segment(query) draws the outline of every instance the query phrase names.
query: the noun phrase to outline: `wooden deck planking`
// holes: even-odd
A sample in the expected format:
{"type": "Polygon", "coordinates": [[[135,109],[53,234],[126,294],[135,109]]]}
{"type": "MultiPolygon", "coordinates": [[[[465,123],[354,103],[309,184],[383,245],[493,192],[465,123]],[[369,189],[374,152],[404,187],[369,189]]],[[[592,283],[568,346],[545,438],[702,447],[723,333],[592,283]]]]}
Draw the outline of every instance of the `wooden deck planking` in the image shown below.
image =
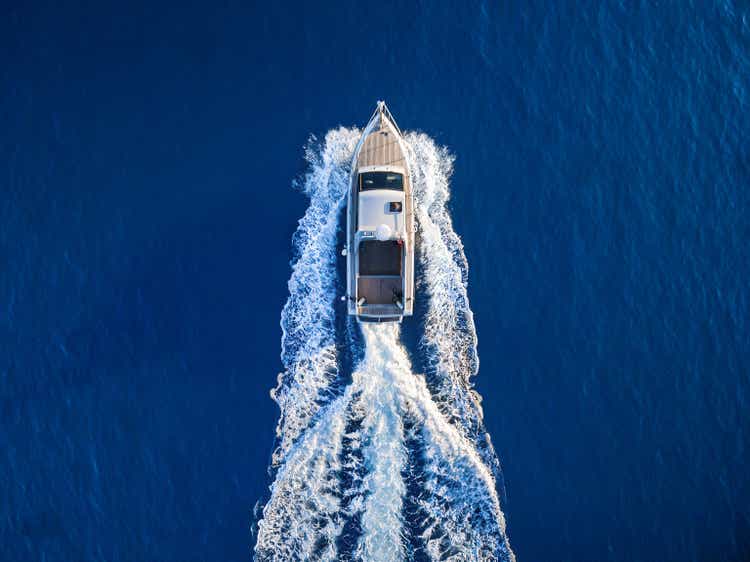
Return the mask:
{"type": "Polygon", "coordinates": [[[375,131],[366,138],[358,157],[357,164],[359,168],[368,166],[381,165],[401,166],[406,167],[405,159],[399,144],[398,138],[394,132],[375,131]]]}

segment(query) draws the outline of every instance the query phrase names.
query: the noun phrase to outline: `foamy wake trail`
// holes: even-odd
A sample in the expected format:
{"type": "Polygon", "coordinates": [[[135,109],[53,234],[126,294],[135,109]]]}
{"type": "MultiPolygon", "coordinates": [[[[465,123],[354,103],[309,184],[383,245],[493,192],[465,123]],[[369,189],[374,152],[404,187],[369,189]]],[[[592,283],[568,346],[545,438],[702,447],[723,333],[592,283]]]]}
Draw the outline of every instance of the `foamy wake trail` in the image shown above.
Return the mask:
{"type": "Polygon", "coordinates": [[[356,129],[339,128],[328,133],[321,147],[313,138],[306,148],[306,159],[310,167],[300,187],[310,199],[310,204],[294,235],[293,242],[294,251],[292,273],[288,285],[290,294],[281,314],[282,342],[282,361],[286,370],[279,375],[277,387],[271,392],[281,411],[277,429],[277,445],[272,462],[275,466],[282,462],[291,445],[309,425],[323,403],[330,398],[330,385],[339,373],[335,349],[335,325],[336,238],[340,211],[345,200],[351,155],[360,134],[356,129]]]}
{"type": "Polygon", "coordinates": [[[484,430],[480,396],[473,390],[471,378],[478,373],[479,363],[475,325],[467,294],[468,264],[460,238],[454,230],[447,206],[454,158],[446,148],[437,146],[426,134],[409,133],[407,139],[411,154],[416,213],[420,229],[422,251],[420,257],[423,273],[420,288],[428,298],[428,302],[424,333],[421,342],[427,358],[428,374],[434,385],[434,397],[444,415],[459,427],[460,431],[478,446],[483,460],[494,473],[500,468],[488,434],[484,430]]]}
{"type": "Polygon", "coordinates": [[[308,149],[309,170],[303,188],[312,201],[294,237],[295,259],[289,284],[290,296],[282,315],[282,359],[286,367],[273,394],[281,409],[273,466],[278,469],[259,525],[255,554],[257,560],[359,560],[386,561],[414,559],[418,550],[432,560],[515,560],[507,539],[495,482],[496,458],[483,428],[478,397],[471,388],[470,378],[477,372],[476,337],[466,294],[466,262],[459,237],[453,232],[446,206],[452,158],[425,136],[410,134],[415,194],[421,231],[422,265],[426,280],[421,292],[428,301],[426,331],[421,347],[430,370],[427,377],[413,374],[408,354],[399,341],[399,325],[361,325],[365,351],[343,392],[332,390],[340,381],[336,347],[335,313],[345,313],[334,303],[336,287],[336,237],[339,215],[347,187],[349,162],[359,131],[340,129],[328,133],[322,146],[308,149]]]}
{"type": "Polygon", "coordinates": [[[305,432],[304,436],[298,441],[277,473],[271,488],[271,498],[263,510],[263,518],[260,522],[256,547],[256,558],[263,560],[337,560],[336,539],[340,533],[343,525],[340,509],[339,476],[339,457],[346,424],[346,411],[351,399],[351,393],[347,392],[326,406],[325,411],[316,424],[305,432]]]}
{"type": "MultiPolygon", "coordinates": [[[[372,409],[384,412],[383,425],[369,437],[377,440],[376,448],[380,464],[386,466],[389,477],[379,480],[370,491],[372,497],[383,497],[389,501],[371,501],[368,510],[372,523],[370,527],[365,524],[363,541],[374,541],[376,553],[395,538],[387,535],[402,531],[393,527],[398,519],[385,513],[395,514],[401,510],[404,492],[403,475],[405,452],[403,448],[403,417],[409,415],[417,418],[413,429],[421,454],[423,489],[418,501],[425,514],[421,538],[432,560],[511,560],[512,555],[505,536],[505,523],[495,488],[495,481],[473,446],[441,413],[432,398],[423,376],[413,375],[407,353],[398,340],[398,325],[362,325],[366,349],[362,374],[376,399],[372,409]]],[[[367,560],[398,560],[401,556],[368,556],[367,560]]]]}

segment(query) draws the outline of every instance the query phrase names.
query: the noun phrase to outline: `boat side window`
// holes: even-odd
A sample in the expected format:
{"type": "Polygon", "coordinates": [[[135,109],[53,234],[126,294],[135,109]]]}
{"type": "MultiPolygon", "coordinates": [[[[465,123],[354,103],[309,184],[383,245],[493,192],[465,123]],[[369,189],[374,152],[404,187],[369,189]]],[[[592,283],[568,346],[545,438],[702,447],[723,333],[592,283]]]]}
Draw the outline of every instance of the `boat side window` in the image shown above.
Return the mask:
{"type": "Polygon", "coordinates": [[[386,172],[379,171],[375,172],[367,172],[359,174],[359,191],[363,191],[381,189],[403,191],[403,175],[395,172],[386,172]]]}

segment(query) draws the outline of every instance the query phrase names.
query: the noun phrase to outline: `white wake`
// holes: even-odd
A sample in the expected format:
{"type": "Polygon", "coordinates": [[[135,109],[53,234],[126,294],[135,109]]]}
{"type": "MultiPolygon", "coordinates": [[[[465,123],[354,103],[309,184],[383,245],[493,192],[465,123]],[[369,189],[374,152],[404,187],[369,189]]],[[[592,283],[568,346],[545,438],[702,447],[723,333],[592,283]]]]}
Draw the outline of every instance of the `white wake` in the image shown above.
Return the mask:
{"type": "Polygon", "coordinates": [[[494,473],[500,468],[488,434],[484,430],[480,396],[473,389],[471,378],[478,373],[477,335],[467,293],[468,265],[461,240],[453,228],[447,205],[450,195],[450,181],[454,159],[446,148],[437,146],[426,134],[411,133],[406,136],[412,162],[416,163],[412,172],[417,219],[420,226],[421,246],[420,261],[423,267],[420,288],[427,298],[428,304],[423,336],[421,341],[434,385],[434,397],[442,413],[460,428],[463,434],[476,444],[484,461],[494,473]]]}
{"type": "Polygon", "coordinates": [[[302,186],[311,203],[294,236],[295,252],[289,298],[282,314],[282,358],[285,368],[272,394],[281,410],[272,465],[277,472],[259,524],[255,554],[256,560],[401,560],[427,557],[432,560],[515,560],[505,533],[505,522],[496,489],[497,460],[481,421],[481,406],[469,380],[477,371],[476,335],[466,290],[467,265],[460,239],[453,230],[447,208],[452,157],[425,135],[408,134],[420,235],[420,262],[424,280],[416,297],[426,299],[425,331],[420,348],[429,370],[426,376],[413,374],[408,354],[400,342],[398,325],[362,325],[363,355],[343,392],[333,392],[342,370],[336,351],[336,315],[346,313],[335,301],[337,272],[336,239],[348,182],[349,162],[360,131],[341,128],[328,133],[322,145],[311,144],[306,153],[310,168],[302,186]]]}
{"type": "Polygon", "coordinates": [[[335,346],[335,310],[336,250],[335,245],[340,211],[345,199],[351,155],[358,139],[358,131],[342,128],[328,133],[321,148],[313,138],[305,151],[309,169],[301,185],[302,191],[310,198],[310,204],[294,235],[293,242],[294,251],[292,273],[288,283],[290,295],[281,314],[282,342],[282,361],[286,370],[279,375],[277,387],[272,391],[272,396],[279,405],[281,412],[277,429],[278,446],[273,456],[273,464],[277,465],[282,462],[291,445],[310,424],[320,406],[328,397],[329,386],[338,374],[335,346]]]}

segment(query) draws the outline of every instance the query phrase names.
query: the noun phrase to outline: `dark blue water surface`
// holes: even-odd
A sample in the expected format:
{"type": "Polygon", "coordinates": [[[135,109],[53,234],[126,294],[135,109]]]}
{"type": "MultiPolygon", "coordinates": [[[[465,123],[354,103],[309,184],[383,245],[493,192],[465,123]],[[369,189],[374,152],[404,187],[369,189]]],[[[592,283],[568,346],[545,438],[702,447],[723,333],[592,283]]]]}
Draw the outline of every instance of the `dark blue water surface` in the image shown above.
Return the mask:
{"type": "Polygon", "coordinates": [[[482,365],[476,385],[484,398],[485,420],[504,466],[508,536],[520,561],[750,560],[749,396],[750,313],[750,7],[744,2],[549,3],[327,3],[307,5],[235,2],[161,4],[28,2],[0,7],[0,558],[4,560],[212,561],[249,559],[253,508],[270,483],[266,471],[278,409],[268,395],[279,370],[279,314],[287,293],[291,235],[307,201],[289,185],[304,169],[302,148],[310,133],[321,135],[332,126],[364,124],[377,99],[386,99],[403,129],[422,129],[456,154],[452,211],[471,266],[469,292],[477,324],[482,365]]]}

